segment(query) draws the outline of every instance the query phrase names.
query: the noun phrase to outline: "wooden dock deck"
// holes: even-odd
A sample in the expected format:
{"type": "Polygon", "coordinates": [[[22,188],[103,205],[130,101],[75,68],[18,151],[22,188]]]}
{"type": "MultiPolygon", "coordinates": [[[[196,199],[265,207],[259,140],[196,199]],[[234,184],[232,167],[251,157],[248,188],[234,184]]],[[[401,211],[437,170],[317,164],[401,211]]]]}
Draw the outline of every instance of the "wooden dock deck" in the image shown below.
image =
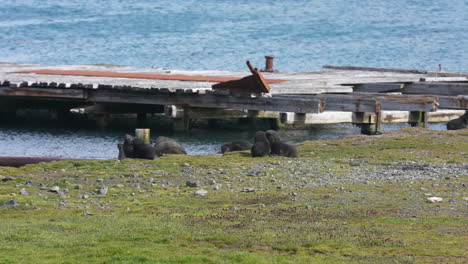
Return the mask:
{"type": "Polygon", "coordinates": [[[434,72],[430,71],[343,66],[324,66],[324,70],[320,71],[291,73],[261,73],[270,90],[269,94],[240,89],[228,90],[215,90],[212,85],[241,79],[253,75],[249,72],[198,71],[155,69],[136,69],[128,67],[104,65],[52,66],[6,63],[0,63],[0,111],[7,112],[13,109],[24,107],[58,108],[67,111],[74,109],[89,113],[158,113],[162,112],[187,124],[187,119],[222,118],[223,114],[231,110],[236,112],[238,117],[275,118],[283,123],[332,123],[347,122],[376,125],[377,130],[381,122],[444,122],[461,115],[468,107],[468,73],[434,72]]]}

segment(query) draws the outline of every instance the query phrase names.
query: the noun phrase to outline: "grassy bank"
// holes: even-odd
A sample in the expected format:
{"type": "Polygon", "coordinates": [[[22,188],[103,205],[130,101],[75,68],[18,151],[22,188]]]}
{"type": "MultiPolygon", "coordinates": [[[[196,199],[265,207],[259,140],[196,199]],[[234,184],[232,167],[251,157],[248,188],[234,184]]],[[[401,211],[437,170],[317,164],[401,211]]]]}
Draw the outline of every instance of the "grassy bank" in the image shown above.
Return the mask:
{"type": "Polygon", "coordinates": [[[248,153],[241,152],[206,156],[166,156],[153,161],[136,160],[72,161],[30,165],[18,169],[0,167],[0,184],[0,263],[365,263],[466,263],[467,217],[466,182],[468,174],[468,131],[434,131],[411,128],[371,137],[361,136],[340,140],[303,142],[299,147],[300,159],[290,159],[277,157],[251,158],[248,153]],[[444,199],[439,203],[430,203],[425,200],[433,195],[444,199]],[[185,186],[188,180],[196,180],[197,187],[185,186]],[[206,196],[194,195],[200,189],[207,190],[206,196]],[[50,192],[51,186],[59,186],[59,192],[50,192]],[[12,198],[18,203],[8,204],[12,198]]]}

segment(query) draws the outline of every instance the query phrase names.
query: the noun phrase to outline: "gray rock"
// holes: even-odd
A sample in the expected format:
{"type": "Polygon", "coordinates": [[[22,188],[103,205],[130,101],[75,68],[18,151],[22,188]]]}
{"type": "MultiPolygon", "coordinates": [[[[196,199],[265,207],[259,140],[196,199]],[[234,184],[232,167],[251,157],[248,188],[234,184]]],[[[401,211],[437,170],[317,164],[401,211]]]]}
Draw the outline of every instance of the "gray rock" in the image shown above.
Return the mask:
{"type": "Polygon", "coordinates": [[[442,198],[438,197],[430,197],[425,200],[430,203],[435,203],[442,202],[443,200],[442,198]]]}
{"type": "Polygon", "coordinates": [[[216,183],[216,181],[212,179],[208,181],[208,184],[211,185],[215,185],[216,183]]]}
{"type": "Polygon", "coordinates": [[[198,189],[195,193],[196,196],[206,196],[208,192],[208,191],[201,189],[199,191],[198,189]]]}
{"type": "Polygon", "coordinates": [[[199,187],[199,181],[197,180],[190,180],[186,182],[186,186],[191,187],[199,187]]]}
{"type": "Polygon", "coordinates": [[[84,211],[83,214],[83,216],[90,216],[94,215],[92,212],[88,211],[84,211]]]}
{"type": "Polygon", "coordinates": [[[243,192],[255,192],[255,189],[251,187],[247,187],[245,188],[244,188],[240,191],[243,192]]]}
{"type": "Polygon", "coordinates": [[[232,206],[228,208],[230,209],[228,210],[237,210],[240,208],[236,206],[232,206]]]}
{"type": "Polygon", "coordinates": [[[59,186],[53,186],[48,190],[51,192],[55,192],[55,193],[59,192],[60,188],[59,186]]]}
{"type": "Polygon", "coordinates": [[[3,182],[12,181],[16,179],[17,178],[11,177],[4,177],[0,180],[3,182]]]}
{"type": "Polygon", "coordinates": [[[25,188],[22,188],[19,192],[19,194],[24,195],[29,195],[29,194],[25,188]]]}
{"type": "Polygon", "coordinates": [[[456,200],[454,199],[449,199],[448,202],[450,204],[456,204],[456,200]]]}
{"type": "Polygon", "coordinates": [[[104,195],[106,195],[108,191],[108,187],[104,185],[103,184],[100,188],[100,189],[97,190],[97,194],[104,195]]]}
{"type": "Polygon", "coordinates": [[[74,189],[78,190],[82,190],[83,188],[83,186],[78,184],[79,185],[74,186],[74,189]]]}
{"type": "Polygon", "coordinates": [[[15,207],[20,205],[18,201],[15,199],[10,199],[7,203],[1,206],[0,207],[1,208],[8,208],[15,207]]]}

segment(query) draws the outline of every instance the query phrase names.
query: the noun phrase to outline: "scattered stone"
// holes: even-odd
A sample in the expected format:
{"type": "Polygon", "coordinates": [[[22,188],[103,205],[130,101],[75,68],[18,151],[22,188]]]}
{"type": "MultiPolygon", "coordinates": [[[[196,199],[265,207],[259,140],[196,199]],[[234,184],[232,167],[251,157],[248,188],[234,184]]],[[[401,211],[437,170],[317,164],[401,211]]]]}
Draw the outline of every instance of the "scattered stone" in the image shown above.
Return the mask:
{"type": "Polygon", "coordinates": [[[99,178],[95,181],[99,182],[103,182],[104,180],[105,179],[99,178]]]}
{"type": "Polygon", "coordinates": [[[212,179],[208,181],[208,184],[211,185],[215,185],[216,183],[216,181],[212,179]]]}
{"type": "Polygon", "coordinates": [[[228,208],[230,209],[228,210],[237,210],[240,208],[236,206],[232,206],[228,208]]]}
{"type": "Polygon", "coordinates": [[[118,194],[113,194],[112,197],[117,198],[119,197],[118,194]]]}
{"type": "Polygon", "coordinates": [[[129,194],[132,196],[133,196],[137,195],[134,193],[129,194]]]}
{"type": "Polygon", "coordinates": [[[51,192],[55,192],[55,193],[59,192],[60,188],[59,186],[54,186],[50,188],[49,191],[51,192]]]}
{"type": "Polygon", "coordinates": [[[464,201],[468,201],[468,197],[464,197],[462,198],[464,201]]]}
{"type": "Polygon", "coordinates": [[[65,202],[61,202],[60,201],[59,206],[63,207],[67,207],[66,203],[65,202]]]}
{"type": "Polygon", "coordinates": [[[81,185],[77,184],[79,185],[74,186],[74,189],[78,190],[82,190],[83,189],[82,185],[81,185]]]}
{"type": "Polygon", "coordinates": [[[7,203],[1,206],[0,207],[1,208],[9,208],[19,206],[19,202],[15,199],[10,199],[7,203]]]}
{"type": "Polygon", "coordinates": [[[435,203],[442,202],[443,200],[442,198],[438,197],[430,197],[426,199],[427,201],[431,203],[435,203]]]}
{"type": "Polygon", "coordinates": [[[100,189],[97,190],[97,194],[104,195],[106,195],[108,191],[108,187],[104,185],[103,184],[100,188],[100,189]]]}
{"type": "Polygon", "coordinates": [[[208,192],[208,191],[201,189],[199,191],[198,189],[195,193],[196,196],[206,196],[208,192]]]}
{"type": "Polygon", "coordinates": [[[428,192],[429,190],[426,188],[421,187],[420,190],[424,192],[428,192]]]}
{"type": "Polygon", "coordinates": [[[138,200],[136,199],[132,199],[131,202],[138,202],[138,200]]]}
{"type": "Polygon", "coordinates": [[[84,211],[83,214],[83,216],[90,216],[95,215],[89,211],[84,211]]]}
{"type": "Polygon", "coordinates": [[[213,186],[213,190],[218,190],[223,186],[220,184],[216,184],[213,186]]]}
{"type": "Polygon", "coordinates": [[[123,184],[116,184],[116,187],[121,188],[125,187],[124,186],[123,184]]]}
{"type": "Polygon", "coordinates": [[[3,182],[12,181],[16,179],[15,177],[4,177],[0,180],[3,182]]]}
{"type": "Polygon", "coordinates": [[[190,180],[186,182],[186,186],[191,187],[199,187],[199,181],[197,180],[190,180]]]}
{"type": "Polygon", "coordinates": [[[179,165],[182,167],[190,167],[190,164],[186,163],[184,163],[179,165]]]}
{"type": "Polygon", "coordinates": [[[265,208],[267,206],[265,204],[261,204],[260,203],[259,208],[265,208]]]}
{"type": "Polygon", "coordinates": [[[61,198],[67,198],[67,197],[63,192],[59,191],[57,191],[58,196],[61,198]]]}
{"type": "Polygon", "coordinates": [[[243,192],[255,192],[255,189],[251,187],[247,187],[245,188],[244,188],[240,191],[243,192]]]}
{"type": "Polygon", "coordinates": [[[454,199],[449,199],[448,202],[450,204],[456,204],[456,200],[454,199]]]}
{"type": "Polygon", "coordinates": [[[19,192],[19,194],[24,195],[29,195],[29,194],[25,188],[22,188],[19,192]]]}

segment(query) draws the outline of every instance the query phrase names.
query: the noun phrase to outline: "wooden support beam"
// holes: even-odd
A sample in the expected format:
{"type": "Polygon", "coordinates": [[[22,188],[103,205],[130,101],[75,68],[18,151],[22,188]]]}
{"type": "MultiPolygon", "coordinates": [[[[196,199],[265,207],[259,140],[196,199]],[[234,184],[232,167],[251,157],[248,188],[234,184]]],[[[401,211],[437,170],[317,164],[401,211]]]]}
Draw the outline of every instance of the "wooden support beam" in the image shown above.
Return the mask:
{"type": "Polygon", "coordinates": [[[0,87],[0,96],[30,97],[52,98],[69,99],[85,99],[85,91],[81,89],[71,89],[49,88],[40,88],[18,87],[0,87]]]}
{"type": "Polygon", "coordinates": [[[438,82],[419,82],[413,83],[405,84],[401,92],[404,94],[423,94],[440,95],[453,96],[464,95],[468,95],[468,83],[456,83],[444,82],[446,83],[438,82]]]}

